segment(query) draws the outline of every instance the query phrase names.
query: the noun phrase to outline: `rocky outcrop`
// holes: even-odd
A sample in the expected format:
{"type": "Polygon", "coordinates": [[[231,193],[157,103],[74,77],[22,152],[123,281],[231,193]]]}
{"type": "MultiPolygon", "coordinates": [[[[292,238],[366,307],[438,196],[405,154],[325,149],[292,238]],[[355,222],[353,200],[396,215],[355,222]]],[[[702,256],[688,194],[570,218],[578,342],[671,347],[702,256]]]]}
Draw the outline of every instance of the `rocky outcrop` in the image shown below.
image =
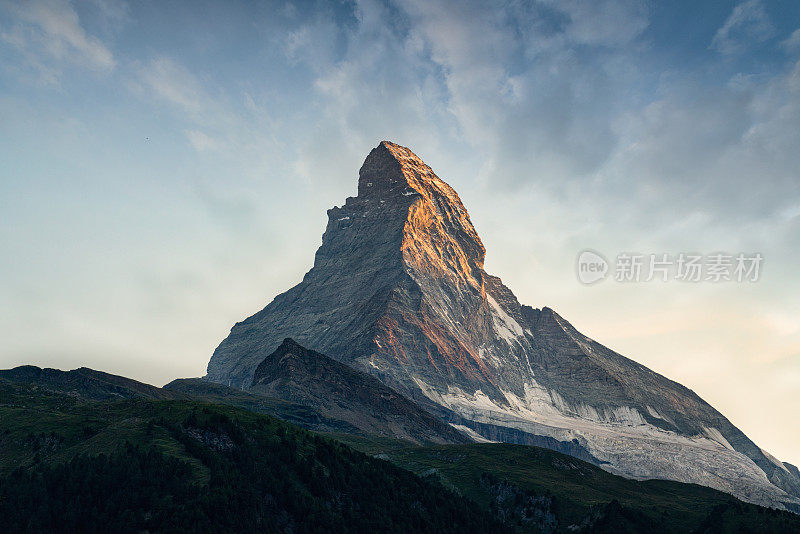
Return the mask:
{"type": "Polygon", "coordinates": [[[718,488],[754,502],[778,506],[800,502],[800,479],[794,471],[767,455],[729,421],[690,390],[585,337],[551,309],[522,306],[500,279],[483,271],[485,249],[457,193],[408,149],[385,141],[370,152],[359,173],[358,196],[328,211],[329,221],[312,268],[298,285],[275,298],[266,308],[235,326],[209,361],[207,379],[244,388],[250,384],[257,366],[287,337],[380,379],[383,383],[428,409],[443,408],[475,423],[507,427],[569,443],[575,440],[608,469],[632,477],[674,479],[718,488]]]}
{"type": "Polygon", "coordinates": [[[250,392],[286,400],[297,404],[311,407],[328,418],[347,422],[364,434],[393,437],[421,444],[464,443],[472,441],[450,426],[444,423],[371,376],[353,369],[326,356],[306,349],[288,337],[276,350],[262,361],[256,369],[250,392]]]}

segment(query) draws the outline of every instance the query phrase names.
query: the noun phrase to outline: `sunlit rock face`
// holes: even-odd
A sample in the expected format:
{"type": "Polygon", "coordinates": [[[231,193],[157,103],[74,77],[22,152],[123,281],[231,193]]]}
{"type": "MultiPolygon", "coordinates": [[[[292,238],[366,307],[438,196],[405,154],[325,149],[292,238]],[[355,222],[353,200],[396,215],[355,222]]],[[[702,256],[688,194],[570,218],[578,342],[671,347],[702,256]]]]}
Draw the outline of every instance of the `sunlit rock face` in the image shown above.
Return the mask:
{"type": "Polygon", "coordinates": [[[489,423],[567,442],[576,440],[609,471],[640,478],[667,478],[715,487],[756,503],[793,507],[800,505],[800,480],[795,469],[769,457],[730,422],[690,390],[585,337],[551,309],[522,306],[501,280],[483,271],[485,249],[457,193],[407,148],[385,141],[370,152],[359,173],[358,196],[328,211],[329,221],[313,266],[300,284],[275,298],[266,308],[233,327],[230,334],[215,351],[207,369],[209,380],[249,388],[257,365],[287,337],[370,374],[444,418],[481,432],[489,423]]]}

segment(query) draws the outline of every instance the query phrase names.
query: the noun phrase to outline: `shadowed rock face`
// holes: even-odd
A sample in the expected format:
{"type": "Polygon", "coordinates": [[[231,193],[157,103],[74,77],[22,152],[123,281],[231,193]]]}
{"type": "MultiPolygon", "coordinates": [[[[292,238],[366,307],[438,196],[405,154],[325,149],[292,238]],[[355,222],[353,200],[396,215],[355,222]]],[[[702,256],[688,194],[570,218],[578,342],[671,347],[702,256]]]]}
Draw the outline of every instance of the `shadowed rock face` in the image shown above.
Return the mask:
{"type": "Polygon", "coordinates": [[[346,422],[365,434],[395,437],[418,443],[465,443],[471,441],[451,426],[442,422],[401,395],[386,386],[374,377],[351,368],[324,355],[304,348],[288,337],[278,348],[258,365],[250,391],[262,395],[279,398],[316,409],[325,417],[346,422]]]}
{"type": "Polygon", "coordinates": [[[235,326],[216,350],[207,369],[210,380],[240,387],[250,386],[257,365],[287,337],[379,378],[383,383],[436,413],[441,407],[481,425],[500,425],[566,442],[576,441],[611,471],[643,478],[669,478],[712,486],[757,503],[777,505],[800,501],[800,476],[766,454],[718,412],[691,391],[582,335],[552,309],[522,306],[510,290],[483,269],[485,250],[457,193],[407,148],[385,141],[370,152],[359,173],[358,196],[328,211],[329,221],[313,266],[300,284],[275,298],[266,308],[235,326]]]}

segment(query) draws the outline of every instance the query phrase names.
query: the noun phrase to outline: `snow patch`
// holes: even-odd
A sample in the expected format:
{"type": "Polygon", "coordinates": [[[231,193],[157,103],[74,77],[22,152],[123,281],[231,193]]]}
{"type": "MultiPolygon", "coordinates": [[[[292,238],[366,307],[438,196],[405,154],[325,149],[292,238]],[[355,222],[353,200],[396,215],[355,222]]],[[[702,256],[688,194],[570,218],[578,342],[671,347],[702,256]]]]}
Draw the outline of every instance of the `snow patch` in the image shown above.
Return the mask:
{"type": "Polygon", "coordinates": [[[718,429],[714,427],[709,428],[707,427],[703,427],[705,435],[710,439],[718,443],[727,449],[732,451],[735,450],[718,429]]]}
{"type": "Polygon", "coordinates": [[[608,410],[604,410],[603,422],[611,422],[632,425],[646,425],[646,422],[640,413],[636,408],[625,406],[616,407],[609,412],[608,410]]]}
{"type": "Polygon", "coordinates": [[[452,427],[460,431],[468,436],[476,442],[481,443],[497,443],[496,441],[490,440],[482,436],[469,427],[462,425],[450,423],[452,427]]]}
{"type": "Polygon", "coordinates": [[[510,345],[519,338],[524,336],[524,330],[512,317],[507,314],[491,295],[487,294],[487,301],[490,305],[493,317],[493,322],[496,333],[510,345]]]}
{"type": "Polygon", "coordinates": [[[588,420],[600,422],[600,421],[604,421],[606,417],[600,415],[596,409],[592,406],[587,404],[581,404],[576,406],[574,411],[578,416],[588,420]]]}
{"type": "Polygon", "coordinates": [[[551,399],[552,403],[559,411],[563,413],[567,413],[570,411],[570,407],[563,398],[557,391],[551,390],[549,392],[551,399]]]}
{"type": "Polygon", "coordinates": [[[777,466],[781,468],[788,473],[790,472],[788,468],[779,460],[769,453],[763,449],[760,449],[763,454],[772,462],[777,466]]]}
{"type": "Polygon", "coordinates": [[[475,407],[490,410],[502,410],[502,408],[492,401],[487,395],[482,392],[482,390],[478,389],[470,397],[471,404],[475,407]]]}
{"type": "Polygon", "coordinates": [[[647,404],[646,408],[648,412],[652,417],[666,421],[666,419],[659,414],[654,408],[648,405],[647,404]]]}

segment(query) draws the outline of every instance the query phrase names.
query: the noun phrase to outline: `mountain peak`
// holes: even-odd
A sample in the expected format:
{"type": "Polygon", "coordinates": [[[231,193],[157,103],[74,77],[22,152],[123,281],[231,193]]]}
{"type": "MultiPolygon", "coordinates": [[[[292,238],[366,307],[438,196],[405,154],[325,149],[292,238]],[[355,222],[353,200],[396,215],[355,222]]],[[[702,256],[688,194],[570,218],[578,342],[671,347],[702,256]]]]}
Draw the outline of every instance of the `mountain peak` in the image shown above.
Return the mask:
{"type": "Polygon", "coordinates": [[[404,197],[410,197],[414,199],[405,215],[406,219],[403,244],[404,256],[409,265],[419,264],[421,259],[427,258],[424,263],[433,263],[448,271],[454,271],[459,275],[466,271],[468,284],[476,286],[481,285],[476,270],[482,269],[485,255],[485,249],[459,196],[453,188],[437,176],[427,164],[408,148],[389,141],[382,141],[367,157],[359,173],[359,197],[380,197],[380,203],[404,197]]]}
{"type": "Polygon", "coordinates": [[[391,197],[421,195],[431,200],[438,196],[441,201],[451,203],[457,211],[466,214],[466,210],[455,190],[437,176],[431,168],[418,156],[408,148],[392,142],[384,140],[370,152],[359,171],[358,198],[378,196],[385,200],[391,197]]]}
{"type": "Polygon", "coordinates": [[[408,196],[422,193],[425,188],[425,182],[437,181],[444,184],[422,160],[408,148],[389,141],[383,141],[370,152],[359,171],[358,196],[363,197],[377,196],[386,197],[408,196]]]}
{"type": "MultiPolygon", "coordinates": [[[[490,439],[498,438],[485,424],[571,441],[577,438],[590,454],[622,473],[644,478],[671,478],[714,486],[760,503],[800,503],[800,484],[800,478],[790,469],[769,459],[737,428],[693,392],[587,338],[551,309],[523,306],[500,279],[484,272],[485,249],[457,193],[410,149],[385,140],[370,152],[359,172],[358,195],[328,211],[329,221],[313,265],[300,284],[280,295],[264,309],[234,327],[209,361],[208,378],[214,381],[245,387],[276,358],[265,358],[287,337],[372,377],[435,413],[454,414],[490,439]]],[[[334,366],[314,358],[297,359],[292,347],[280,370],[322,369],[315,376],[330,377],[334,366]]],[[[347,369],[336,366],[342,377],[347,369]]]]}
{"type": "MultiPolygon", "coordinates": [[[[358,194],[357,198],[348,198],[344,206],[329,210],[329,225],[323,237],[323,246],[318,253],[318,259],[328,258],[327,245],[334,241],[351,246],[354,240],[373,243],[374,251],[391,242],[395,251],[402,252],[402,260],[408,270],[428,276],[435,272],[439,278],[453,280],[480,290],[485,249],[459,196],[453,188],[437,176],[427,164],[408,148],[389,141],[383,141],[371,151],[359,171],[358,194]]],[[[365,252],[368,248],[360,245],[365,252]]]]}

